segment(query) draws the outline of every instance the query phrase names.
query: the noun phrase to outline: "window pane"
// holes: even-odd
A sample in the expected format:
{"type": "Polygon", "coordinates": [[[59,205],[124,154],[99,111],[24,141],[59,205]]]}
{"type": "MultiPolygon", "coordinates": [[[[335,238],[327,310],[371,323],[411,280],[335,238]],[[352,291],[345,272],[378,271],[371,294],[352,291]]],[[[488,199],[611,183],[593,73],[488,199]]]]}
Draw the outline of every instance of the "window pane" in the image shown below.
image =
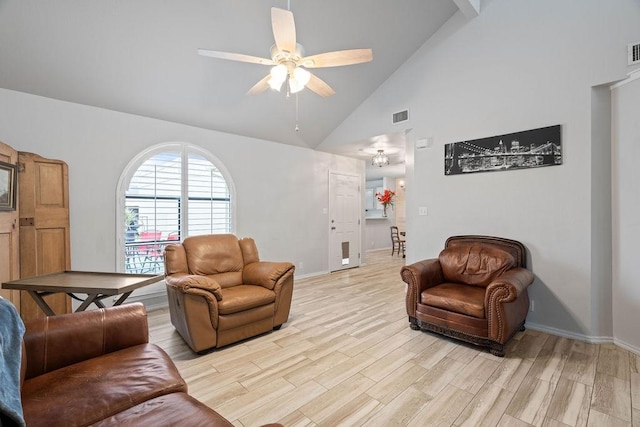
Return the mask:
{"type": "Polygon", "coordinates": [[[188,166],[189,170],[188,183],[189,198],[201,198],[229,200],[229,191],[225,180],[219,170],[207,160],[198,155],[190,154],[188,166]]]}
{"type": "Polygon", "coordinates": [[[189,200],[189,234],[194,235],[230,233],[230,218],[229,201],[189,200]]]}
{"type": "Polygon", "coordinates": [[[168,196],[179,197],[181,189],[181,155],[177,152],[164,152],[156,155],[145,161],[138,169],[131,180],[127,191],[126,196],[146,196],[150,197],[163,196],[168,196]]]}
{"type": "Polygon", "coordinates": [[[131,273],[152,273],[161,274],[163,270],[163,250],[165,245],[174,241],[183,239],[189,235],[197,235],[217,233],[229,233],[231,229],[231,218],[230,195],[226,181],[218,169],[208,160],[200,155],[188,153],[187,170],[182,170],[182,160],[180,152],[169,151],[157,154],[144,161],[132,176],[125,194],[125,271],[131,273]],[[182,194],[183,188],[183,178],[187,181],[186,194],[182,194]],[[185,211],[184,207],[188,207],[188,218],[184,218],[185,211]]]}
{"type": "Polygon", "coordinates": [[[228,187],[220,171],[206,159],[199,155],[189,154],[189,161],[188,187],[189,201],[188,209],[189,215],[189,235],[196,235],[226,233],[230,233],[230,200],[228,187]]]}

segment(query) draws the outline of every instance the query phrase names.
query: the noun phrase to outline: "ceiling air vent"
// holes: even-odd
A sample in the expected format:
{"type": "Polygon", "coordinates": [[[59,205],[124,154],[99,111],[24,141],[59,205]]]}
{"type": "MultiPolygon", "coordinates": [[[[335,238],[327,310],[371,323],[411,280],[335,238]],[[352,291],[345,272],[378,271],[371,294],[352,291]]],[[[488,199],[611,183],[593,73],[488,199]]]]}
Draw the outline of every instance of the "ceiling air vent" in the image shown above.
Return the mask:
{"type": "Polygon", "coordinates": [[[407,121],[409,119],[409,115],[408,110],[404,110],[399,112],[393,113],[392,120],[392,124],[396,124],[407,121]]]}
{"type": "Polygon", "coordinates": [[[640,62],[640,41],[638,42],[629,44],[628,47],[628,65],[639,64],[640,62]]]}

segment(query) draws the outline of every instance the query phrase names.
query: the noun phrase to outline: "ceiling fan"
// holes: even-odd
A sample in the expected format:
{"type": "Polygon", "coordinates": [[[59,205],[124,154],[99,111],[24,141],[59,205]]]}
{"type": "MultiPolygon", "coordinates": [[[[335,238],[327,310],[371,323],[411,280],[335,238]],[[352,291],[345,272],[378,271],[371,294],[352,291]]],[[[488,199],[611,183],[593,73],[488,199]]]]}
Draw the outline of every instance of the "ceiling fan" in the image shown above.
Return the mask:
{"type": "Polygon", "coordinates": [[[280,92],[286,80],[289,82],[286,86],[287,94],[300,92],[305,86],[322,97],[334,95],[335,91],[325,82],[304,68],[317,68],[350,65],[372,61],[372,49],[355,49],[330,52],[306,56],[303,47],[296,42],[296,30],[292,11],[272,7],[271,12],[272,26],[275,42],[271,49],[271,59],[242,54],[198,49],[200,55],[223,59],[273,66],[270,73],[253,86],[246,94],[253,95],[261,93],[270,87],[280,92]]]}

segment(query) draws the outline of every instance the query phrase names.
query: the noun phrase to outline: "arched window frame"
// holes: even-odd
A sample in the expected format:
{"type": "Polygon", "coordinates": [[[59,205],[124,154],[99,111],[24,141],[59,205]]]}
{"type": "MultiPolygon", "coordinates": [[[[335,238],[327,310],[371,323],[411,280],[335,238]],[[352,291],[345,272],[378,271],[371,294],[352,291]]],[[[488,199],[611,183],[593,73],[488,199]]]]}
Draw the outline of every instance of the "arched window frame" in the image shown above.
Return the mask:
{"type": "MultiPolygon", "coordinates": [[[[230,198],[230,232],[235,234],[236,216],[235,206],[236,194],[235,186],[230,174],[222,162],[215,156],[206,150],[193,144],[182,142],[169,142],[155,145],[137,154],[126,166],[120,176],[116,191],[116,249],[117,253],[116,260],[116,271],[125,272],[125,233],[120,231],[125,229],[125,219],[124,215],[126,203],[126,192],[132,178],[141,165],[150,158],[159,153],[174,151],[180,152],[182,165],[181,172],[182,195],[184,199],[187,189],[188,165],[188,154],[197,154],[209,161],[219,170],[225,180],[228,187],[230,198]]],[[[189,212],[185,211],[181,219],[181,228],[185,230],[184,223],[189,212]]]]}

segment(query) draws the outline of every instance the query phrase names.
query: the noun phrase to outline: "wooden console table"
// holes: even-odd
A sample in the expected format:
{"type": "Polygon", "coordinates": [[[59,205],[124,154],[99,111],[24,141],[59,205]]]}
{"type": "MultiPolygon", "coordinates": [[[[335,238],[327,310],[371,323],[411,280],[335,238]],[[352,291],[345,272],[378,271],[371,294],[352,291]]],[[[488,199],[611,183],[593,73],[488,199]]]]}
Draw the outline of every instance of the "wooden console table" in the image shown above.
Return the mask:
{"type": "Polygon", "coordinates": [[[27,291],[42,310],[48,317],[56,314],[45,300],[45,296],[57,293],[65,293],[82,303],[76,311],[85,311],[91,303],[104,309],[103,299],[120,295],[113,305],[121,305],[133,291],[139,288],[159,281],[163,279],[163,275],[93,272],[66,271],[62,272],[15,280],[3,283],[1,288],[27,291]],[[75,294],[87,294],[86,298],[80,298],[75,294]]]}

